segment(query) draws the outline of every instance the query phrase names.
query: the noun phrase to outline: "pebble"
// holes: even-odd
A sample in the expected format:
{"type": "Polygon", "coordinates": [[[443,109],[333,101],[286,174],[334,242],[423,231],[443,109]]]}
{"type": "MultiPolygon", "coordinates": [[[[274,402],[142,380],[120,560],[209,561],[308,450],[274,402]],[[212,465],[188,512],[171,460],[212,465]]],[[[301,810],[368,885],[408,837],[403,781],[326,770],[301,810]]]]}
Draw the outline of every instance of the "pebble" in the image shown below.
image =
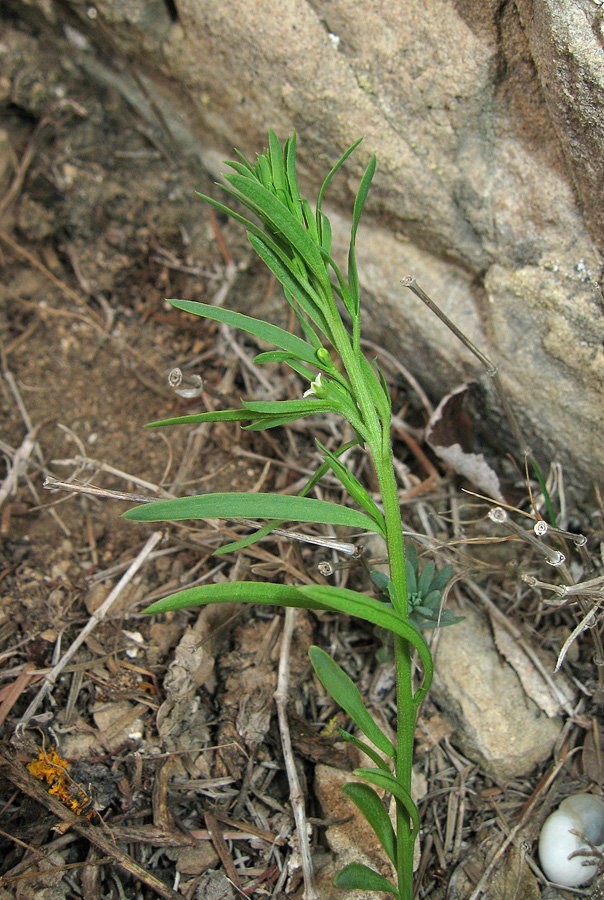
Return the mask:
{"type": "Polygon", "coordinates": [[[527,696],[515,671],[497,651],[489,624],[481,615],[470,609],[463,611],[464,621],[443,630],[438,647],[434,683],[430,696],[454,728],[452,740],[468,757],[482,766],[487,773],[498,779],[505,780],[524,776],[549,757],[562,728],[562,719],[558,716],[550,718],[527,696]]]}

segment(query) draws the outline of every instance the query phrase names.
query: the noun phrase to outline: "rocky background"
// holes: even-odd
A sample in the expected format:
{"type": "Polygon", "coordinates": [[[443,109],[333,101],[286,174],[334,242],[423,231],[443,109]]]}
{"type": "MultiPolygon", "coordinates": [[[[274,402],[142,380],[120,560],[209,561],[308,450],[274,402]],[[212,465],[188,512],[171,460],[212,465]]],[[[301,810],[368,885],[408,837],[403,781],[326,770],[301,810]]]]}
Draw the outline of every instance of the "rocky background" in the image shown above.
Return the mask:
{"type": "MultiPolygon", "coordinates": [[[[371,334],[397,355],[437,400],[466,380],[489,380],[470,353],[399,282],[409,273],[498,366],[508,396],[543,467],[559,458],[570,481],[582,492],[604,477],[604,326],[601,284],[604,235],[604,8],[595,0],[406,0],[355,0],[252,0],[99,0],[94,5],[78,0],[8,1],[4,13],[2,104],[19,106],[37,116],[73,75],[110,87],[125,97],[150,141],[164,149],[167,164],[188,160],[192,182],[200,165],[217,177],[234,146],[250,156],[264,148],[268,127],[283,137],[297,129],[301,178],[311,198],[336,158],[360,135],[365,139],[330,193],[335,241],[345,251],[352,201],[361,172],[374,152],[379,166],[358,243],[360,273],[371,334]]],[[[500,449],[513,446],[490,385],[486,385],[476,424],[500,449]]]]}

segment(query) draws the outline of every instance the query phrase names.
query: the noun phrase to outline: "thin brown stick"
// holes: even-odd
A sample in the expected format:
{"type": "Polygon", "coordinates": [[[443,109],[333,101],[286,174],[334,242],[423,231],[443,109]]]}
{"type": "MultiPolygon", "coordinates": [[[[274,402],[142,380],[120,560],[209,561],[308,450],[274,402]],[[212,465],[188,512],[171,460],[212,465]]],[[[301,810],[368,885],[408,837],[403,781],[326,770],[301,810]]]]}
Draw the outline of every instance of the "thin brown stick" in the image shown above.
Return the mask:
{"type": "Polygon", "coordinates": [[[518,422],[507,397],[498,374],[498,369],[485,354],[480,351],[460,329],[456,326],[427,294],[417,284],[414,277],[406,276],[400,281],[403,285],[412,291],[449,329],[470,351],[481,363],[492,380],[504,412],[518,445],[522,457],[530,455],[530,448],[527,447],[522,435],[518,422]]]}
{"type": "Polygon", "coordinates": [[[206,811],[204,815],[206,825],[210,835],[214,848],[220,859],[225,870],[227,876],[234,886],[241,892],[242,887],[238,872],[230,854],[222,832],[221,826],[211,812],[206,811]]]}
{"type": "Polygon", "coordinates": [[[413,292],[449,329],[476,357],[482,364],[490,376],[493,377],[497,374],[497,368],[467,337],[446,315],[423,290],[417,283],[413,276],[406,276],[401,279],[401,284],[413,292]]]}
{"type": "Polygon", "coordinates": [[[221,228],[213,208],[210,207],[209,214],[211,225],[214,231],[219,248],[223,256],[226,266],[234,266],[233,260],[229,251],[221,228]]]}
{"type": "Polygon", "coordinates": [[[304,799],[295,763],[287,714],[289,675],[289,662],[291,650],[291,643],[295,621],[296,610],[288,607],[285,612],[285,618],[280,653],[277,689],[273,695],[278,714],[280,733],[284,759],[290,791],[290,800],[296,824],[304,882],[303,900],[320,900],[315,885],[304,799]]]}
{"type": "MultiPolygon", "coordinates": [[[[52,465],[67,466],[71,466],[75,465],[79,466],[80,470],[94,469],[95,474],[102,473],[110,474],[127,481],[131,482],[149,490],[159,493],[164,499],[170,499],[175,495],[167,491],[159,485],[131,474],[101,461],[95,459],[84,454],[79,454],[70,458],[64,459],[56,459],[52,460],[52,465]]],[[[58,428],[64,428],[60,424],[58,428]]]]}
{"type": "MultiPolygon", "coordinates": [[[[233,830],[224,833],[225,837],[229,835],[229,839],[233,839],[231,835],[238,835],[242,833],[246,835],[246,840],[251,835],[259,838],[277,846],[282,846],[287,843],[286,839],[273,832],[258,827],[249,822],[239,822],[230,817],[216,811],[214,811],[214,818],[222,824],[233,830]]],[[[195,836],[195,832],[191,831],[191,835],[195,836]]]]}

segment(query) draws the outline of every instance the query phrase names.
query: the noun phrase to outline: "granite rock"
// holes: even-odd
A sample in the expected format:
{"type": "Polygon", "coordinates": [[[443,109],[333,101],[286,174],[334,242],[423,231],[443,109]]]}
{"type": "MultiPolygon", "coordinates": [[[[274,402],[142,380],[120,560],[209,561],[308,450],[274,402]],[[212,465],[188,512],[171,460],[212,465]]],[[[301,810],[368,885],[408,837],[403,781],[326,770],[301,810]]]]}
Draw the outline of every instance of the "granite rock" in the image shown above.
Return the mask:
{"type": "MultiPolygon", "coordinates": [[[[112,84],[172,148],[195,157],[216,175],[234,146],[251,155],[264,147],[269,126],[282,136],[298,129],[301,182],[312,197],[333,161],[361,134],[366,138],[329,195],[339,220],[337,239],[344,239],[360,174],[374,152],[379,165],[359,241],[360,276],[369,320],[376,335],[423,379],[435,399],[482,372],[474,359],[399,284],[400,276],[411,274],[496,363],[527,438],[545,468],[555,455],[566,467],[567,481],[584,490],[604,475],[604,382],[604,323],[601,285],[604,214],[601,201],[604,184],[604,65],[602,7],[591,0],[521,0],[517,3],[441,0],[386,0],[378,7],[370,0],[297,0],[215,3],[208,0],[101,0],[93,7],[78,0],[29,0],[28,5],[8,1],[19,17],[44,19],[46,28],[92,78],[112,84]]],[[[485,438],[511,445],[492,391],[484,408],[485,438]]],[[[37,110],[42,102],[22,76],[12,86],[11,100],[37,110]]]]}
{"type": "Polygon", "coordinates": [[[548,717],[525,692],[517,674],[496,649],[488,621],[477,613],[469,609],[463,611],[464,621],[442,631],[436,657],[435,676],[431,697],[456,730],[450,740],[495,779],[504,781],[524,776],[548,758],[561,731],[563,720],[559,717],[548,717]]]}

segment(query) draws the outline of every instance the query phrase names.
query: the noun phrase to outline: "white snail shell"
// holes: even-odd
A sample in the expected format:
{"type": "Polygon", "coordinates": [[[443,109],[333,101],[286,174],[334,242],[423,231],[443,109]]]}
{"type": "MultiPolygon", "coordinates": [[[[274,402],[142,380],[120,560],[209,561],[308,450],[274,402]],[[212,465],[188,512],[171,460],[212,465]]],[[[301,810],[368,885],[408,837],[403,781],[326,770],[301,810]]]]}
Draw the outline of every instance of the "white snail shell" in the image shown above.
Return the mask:
{"type": "Polygon", "coordinates": [[[578,793],[563,800],[557,810],[547,818],[542,828],[539,841],[539,856],[542,870],[550,881],[562,886],[577,887],[590,881],[598,872],[597,860],[589,846],[581,837],[586,838],[601,851],[604,849],[604,799],[592,794],[578,793]],[[588,855],[569,856],[579,850],[583,851],[588,855]],[[579,832],[579,836],[571,833],[571,830],[579,832]]]}

